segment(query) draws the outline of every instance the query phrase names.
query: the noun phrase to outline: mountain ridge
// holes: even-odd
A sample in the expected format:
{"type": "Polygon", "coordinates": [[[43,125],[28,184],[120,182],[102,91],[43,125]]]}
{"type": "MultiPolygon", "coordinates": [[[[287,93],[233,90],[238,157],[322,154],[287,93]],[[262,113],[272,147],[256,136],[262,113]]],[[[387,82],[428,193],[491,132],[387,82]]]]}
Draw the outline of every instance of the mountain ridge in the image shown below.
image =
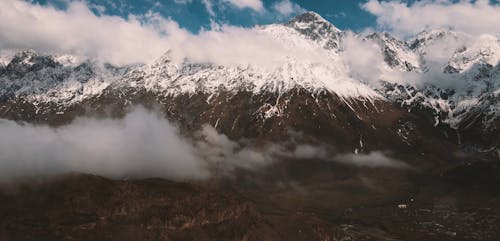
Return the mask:
{"type": "MultiPolygon", "coordinates": [[[[287,56],[284,62],[270,69],[252,65],[228,66],[206,63],[193,63],[186,60],[180,63],[171,60],[168,53],[161,58],[149,64],[134,66],[117,67],[99,64],[91,61],[75,62],[70,55],[57,56],[41,55],[31,51],[19,52],[0,72],[1,99],[4,103],[0,111],[2,117],[13,118],[17,103],[29,103],[34,106],[35,112],[62,113],[72,106],[87,102],[97,101],[108,94],[112,98],[129,99],[123,103],[131,104],[136,95],[149,95],[164,105],[177,98],[186,101],[195,96],[205,96],[205,102],[210,104],[221,95],[227,98],[237,96],[240,92],[249,94],[260,100],[254,114],[265,119],[281,117],[288,107],[289,100],[280,96],[292,96],[291,92],[303,91],[312,97],[313,102],[319,103],[318,95],[331,95],[350,111],[355,119],[363,115],[352,106],[369,104],[366,110],[378,112],[377,103],[386,102],[407,111],[423,110],[423,117],[436,127],[442,123],[455,130],[479,129],[493,138],[485,146],[498,146],[499,140],[495,136],[500,129],[499,92],[500,69],[498,62],[500,51],[494,38],[481,36],[485,41],[473,43],[471,48],[461,52],[456,50],[442,66],[429,64],[435,62],[432,50],[446,35],[458,40],[463,35],[448,31],[421,32],[414,40],[403,42],[385,33],[364,36],[341,31],[316,13],[307,12],[286,23],[262,26],[257,30],[288,45],[292,49],[298,46],[306,51],[321,49],[322,54],[326,59],[315,60],[301,59],[296,56],[287,56]],[[354,41],[370,46],[377,46],[384,62],[380,68],[390,75],[399,74],[401,78],[411,77],[416,79],[427,78],[433,82],[384,80],[384,74],[374,82],[352,74],[364,69],[354,69],[344,59],[347,51],[345,41],[354,41]],[[438,86],[449,82],[458,82],[464,85],[454,89],[438,86]],[[431,80],[434,73],[444,81],[431,80]]],[[[339,113],[328,113],[335,116],[339,113]]]]}

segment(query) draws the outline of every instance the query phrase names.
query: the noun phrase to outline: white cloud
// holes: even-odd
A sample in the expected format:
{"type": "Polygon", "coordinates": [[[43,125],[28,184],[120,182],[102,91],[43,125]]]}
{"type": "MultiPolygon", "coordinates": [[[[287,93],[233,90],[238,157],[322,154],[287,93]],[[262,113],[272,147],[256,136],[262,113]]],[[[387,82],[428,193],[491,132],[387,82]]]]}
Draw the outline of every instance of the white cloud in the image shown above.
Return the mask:
{"type": "Polygon", "coordinates": [[[213,175],[232,175],[235,170],[242,169],[256,171],[284,158],[319,159],[363,167],[384,167],[403,168],[408,166],[377,151],[358,155],[350,154],[333,156],[333,151],[326,146],[299,145],[291,152],[285,143],[278,144],[272,143],[261,147],[257,147],[248,142],[231,140],[208,125],[203,126],[201,130],[197,131],[192,139],[181,136],[179,129],[161,116],[138,106],[122,119],[108,119],[80,118],[67,125],[56,128],[45,126],[0,119],[0,183],[14,178],[44,175],[56,175],[68,172],[76,172],[89,173],[113,178],[134,177],[160,177],[178,180],[209,178],[213,175]]]}
{"type": "MultiPolygon", "coordinates": [[[[177,62],[187,59],[192,62],[199,63],[211,63],[226,66],[246,66],[250,65],[265,68],[272,68],[283,65],[292,59],[306,63],[327,63],[329,60],[328,54],[324,49],[312,44],[303,37],[293,36],[289,38],[281,31],[284,29],[274,29],[271,31],[264,31],[258,27],[252,28],[243,28],[225,25],[218,26],[215,30],[205,30],[195,35],[181,29],[176,24],[172,24],[168,26],[169,39],[170,57],[177,62]],[[285,36],[283,39],[278,36],[285,36]]],[[[298,34],[291,31],[291,34],[298,34]]]]}
{"type": "Polygon", "coordinates": [[[377,23],[379,27],[390,31],[399,36],[407,36],[412,35],[425,29],[446,28],[451,28],[472,34],[493,33],[500,33],[500,6],[490,4],[488,0],[482,0],[472,1],[464,0],[454,3],[450,0],[426,0],[418,1],[412,4],[402,1],[388,1],[370,0],[361,7],[377,17],[377,23]]]}
{"type": "Polygon", "coordinates": [[[340,155],[336,156],[334,160],[345,164],[358,166],[363,167],[380,167],[403,168],[407,168],[411,167],[407,164],[386,156],[385,154],[379,151],[374,151],[367,154],[348,154],[340,155]]]}
{"type": "MultiPolygon", "coordinates": [[[[463,46],[468,46],[473,47],[477,45],[481,45],[483,38],[491,39],[490,35],[474,37],[461,33],[452,34],[441,37],[427,43],[423,49],[425,62],[425,71],[415,71],[409,72],[390,67],[385,61],[382,50],[375,41],[363,38],[350,32],[346,32],[343,41],[343,45],[344,51],[340,52],[340,57],[347,67],[347,74],[352,78],[360,81],[374,88],[381,88],[385,82],[414,86],[420,88],[430,85],[445,89],[451,89],[463,91],[466,85],[467,79],[448,74],[443,72],[443,66],[447,65],[450,59],[459,48],[463,46]]],[[[406,56],[401,52],[400,58],[414,60],[417,54],[410,54],[406,56]]],[[[491,62],[498,63],[498,57],[492,56],[491,62]]],[[[493,46],[494,44],[488,43],[483,46],[493,46]]]]}
{"type": "MultiPolygon", "coordinates": [[[[2,52],[32,49],[39,52],[71,54],[88,58],[96,58],[101,61],[118,65],[149,62],[158,58],[170,49],[173,60],[183,61],[185,58],[195,62],[213,63],[223,65],[240,65],[257,64],[263,66],[285,61],[291,55],[303,60],[322,59],[318,52],[298,46],[293,48],[284,45],[282,41],[273,37],[270,33],[265,33],[257,28],[244,28],[225,25],[219,25],[211,30],[203,30],[197,34],[193,34],[186,30],[179,27],[178,23],[151,12],[138,16],[130,16],[126,19],[116,16],[101,15],[97,16],[82,2],[69,2],[67,10],[60,10],[50,6],[43,6],[16,0],[0,1],[0,48],[2,52]]],[[[203,0],[210,4],[210,0],[203,0]]]]}
{"type": "Polygon", "coordinates": [[[102,120],[87,118],[79,119],[69,125],[58,128],[28,124],[22,125],[12,121],[0,120],[0,130],[2,134],[0,138],[0,168],[1,180],[21,176],[58,174],[72,171],[89,173],[111,177],[122,177],[130,175],[140,177],[164,177],[176,179],[204,178],[209,176],[207,164],[197,155],[193,146],[185,139],[180,137],[178,129],[160,116],[147,111],[142,108],[138,108],[121,120],[106,119],[102,120]]]}
{"type": "Polygon", "coordinates": [[[196,133],[196,139],[188,139],[180,135],[179,129],[160,115],[138,107],[121,119],[108,119],[80,118],[67,125],[56,128],[43,125],[21,124],[13,121],[0,119],[0,181],[5,181],[13,178],[43,175],[54,175],[70,172],[89,173],[113,178],[134,177],[160,177],[178,180],[208,178],[215,173],[229,175],[236,169],[256,170],[276,161],[276,156],[283,152],[277,144],[261,149],[242,145],[217,132],[213,127],[206,125],[196,133]]]}
{"type": "Polygon", "coordinates": [[[192,2],[194,0],[174,0],[175,3],[180,4],[187,4],[192,2]]]}
{"type": "Polygon", "coordinates": [[[326,159],[328,155],[326,154],[328,153],[325,147],[318,147],[310,145],[298,145],[293,152],[292,156],[296,158],[303,158],[308,159],[315,158],[322,159],[326,159]]]}
{"type": "Polygon", "coordinates": [[[296,13],[304,12],[305,10],[297,4],[292,2],[289,0],[283,0],[274,4],[272,8],[279,13],[284,16],[289,16],[293,14],[298,14],[296,13]]]}
{"type": "Polygon", "coordinates": [[[202,4],[204,5],[206,10],[211,17],[215,16],[215,12],[213,8],[212,0],[202,0],[202,4]]]}
{"type": "Polygon", "coordinates": [[[43,6],[17,0],[2,0],[0,6],[0,49],[20,50],[28,48],[43,52],[56,52],[69,53],[91,57],[95,57],[114,64],[126,64],[149,61],[161,55],[167,48],[165,37],[162,33],[164,26],[170,22],[151,13],[144,16],[130,16],[128,20],[114,16],[96,16],[83,2],[72,2],[68,4],[68,10],[62,11],[50,6],[43,6]]]}
{"type": "Polygon", "coordinates": [[[264,6],[261,0],[222,0],[229,3],[230,3],[239,8],[249,8],[258,12],[262,12],[265,10],[264,7],[264,6]]]}
{"type": "MultiPolygon", "coordinates": [[[[266,10],[261,0],[198,0],[204,5],[207,12],[211,17],[215,17],[216,13],[214,6],[217,8],[224,9],[226,6],[223,4],[228,4],[239,9],[243,9],[247,8],[262,13],[266,10]]],[[[175,3],[180,4],[185,4],[193,2],[193,0],[174,0],[175,3]]]]}
{"type": "Polygon", "coordinates": [[[349,73],[350,77],[360,80],[372,85],[376,85],[385,69],[385,63],[379,47],[373,42],[364,40],[355,35],[351,32],[347,32],[343,40],[344,50],[341,54],[342,59],[349,69],[349,73]]]}
{"type": "Polygon", "coordinates": [[[335,151],[331,147],[322,145],[321,146],[303,145],[298,145],[293,152],[283,152],[282,155],[288,157],[304,159],[319,159],[336,162],[348,165],[362,167],[379,167],[402,168],[409,168],[410,166],[405,163],[389,157],[385,155],[382,151],[372,151],[366,154],[364,153],[355,154],[351,153],[343,154],[335,154],[335,151]]]}
{"type": "Polygon", "coordinates": [[[217,173],[226,175],[231,173],[236,169],[242,169],[255,170],[266,166],[277,160],[277,156],[284,152],[280,146],[272,144],[267,146],[268,147],[258,149],[251,146],[245,146],[238,142],[232,141],[226,136],[217,132],[211,125],[204,125],[202,129],[197,134],[199,140],[195,144],[197,152],[207,161],[212,164],[213,167],[217,169],[217,173]]]}

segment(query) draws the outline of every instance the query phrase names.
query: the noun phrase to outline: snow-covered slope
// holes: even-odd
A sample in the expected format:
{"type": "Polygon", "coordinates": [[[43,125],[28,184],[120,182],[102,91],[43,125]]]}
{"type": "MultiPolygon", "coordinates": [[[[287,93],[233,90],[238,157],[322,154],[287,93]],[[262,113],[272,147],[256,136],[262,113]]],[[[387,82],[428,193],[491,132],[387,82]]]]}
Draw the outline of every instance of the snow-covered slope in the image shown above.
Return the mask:
{"type": "Polygon", "coordinates": [[[375,33],[366,37],[376,42],[380,47],[385,61],[388,65],[399,70],[406,71],[420,71],[420,56],[409,48],[409,46],[404,42],[397,39],[393,37],[387,33],[375,33]]]}
{"type": "Polygon", "coordinates": [[[413,81],[407,82],[398,88],[387,92],[386,96],[392,99],[398,99],[404,106],[417,107],[426,107],[434,110],[437,124],[441,121],[448,123],[454,128],[461,126],[464,119],[476,119],[482,122],[485,128],[493,127],[497,128],[500,115],[497,111],[499,104],[497,98],[500,85],[500,68],[499,64],[500,56],[500,40],[497,36],[487,35],[475,37],[447,30],[436,30],[420,33],[414,40],[408,41],[414,52],[420,56],[420,63],[423,73],[412,77],[413,81]],[[471,114],[482,115],[481,119],[469,117],[471,114]],[[482,110],[477,112],[478,108],[482,110]]]}
{"type": "Polygon", "coordinates": [[[286,22],[285,26],[292,28],[308,38],[315,41],[319,42],[320,45],[327,49],[337,49],[341,48],[341,39],[342,31],[341,31],[322,17],[316,13],[312,12],[307,12],[297,16],[287,23],[286,22]]]}
{"type": "MultiPolygon", "coordinates": [[[[220,92],[236,94],[243,91],[257,95],[271,95],[282,96],[293,90],[302,89],[314,96],[324,93],[336,96],[347,105],[354,101],[384,102],[397,105],[410,111],[417,108],[430,110],[436,125],[443,123],[457,129],[479,124],[486,128],[499,129],[500,59],[500,41],[497,35],[472,36],[447,30],[438,30],[423,32],[406,42],[399,40],[387,33],[376,33],[366,37],[341,31],[316,13],[307,12],[286,23],[255,27],[255,31],[280,43],[287,51],[274,66],[251,65],[223,65],[188,61],[178,62],[173,59],[170,52],[165,53],[162,58],[140,66],[116,67],[93,60],[80,59],[70,55],[47,55],[26,50],[15,55],[0,58],[0,100],[20,100],[32,103],[36,106],[71,106],[107,93],[136,93],[147,92],[159,97],[171,97],[201,93],[216,97],[220,92]],[[353,38],[364,44],[376,45],[382,63],[373,63],[378,72],[366,75],[355,75],[352,71],[369,71],[357,68],[344,58],[353,38]]],[[[353,58],[363,59],[362,55],[353,58]]]]}
{"type": "Polygon", "coordinates": [[[3,99],[10,98],[23,98],[28,101],[35,103],[54,103],[62,105],[70,105],[99,94],[114,81],[123,74],[124,70],[106,64],[104,65],[93,62],[86,61],[79,63],[74,61],[75,58],[71,56],[55,56],[39,54],[32,51],[24,51],[15,55],[0,76],[0,95],[3,99]]]}
{"type": "Polygon", "coordinates": [[[7,68],[7,72],[1,77],[2,96],[22,96],[35,101],[56,102],[66,105],[97,95],[107,87],[117,89],[124,87],[142,89],[162,95],[175,95],[187,93],[204,92],[214,94],[221,89],[234,92],[241,90],[257,93],[284,93],[295,88],[302,88],[314,93],[325,91],[331,92],[344,99],[355,98],[372,100],[384,98],[380,94],[363,81],[351,77],[348,73],[348,68],[339,55],[341,31],[316,14],[311,12],[298,16],[286,24],[275,24],[257,27],[256,31],[279,42],[289,50],[290,54],[284,57],[282,61],[271,67],[258,65],[239,65],[225,66],[213,64],[187,62],[174,62],[167,51],[163,57],[148,64],[131,68],[125,72],[109,66],[103,66],[91,61],[82,62],[69,55],[59,56],[40,55],[30,51],[25,51],[17,54],[7,68]]]}

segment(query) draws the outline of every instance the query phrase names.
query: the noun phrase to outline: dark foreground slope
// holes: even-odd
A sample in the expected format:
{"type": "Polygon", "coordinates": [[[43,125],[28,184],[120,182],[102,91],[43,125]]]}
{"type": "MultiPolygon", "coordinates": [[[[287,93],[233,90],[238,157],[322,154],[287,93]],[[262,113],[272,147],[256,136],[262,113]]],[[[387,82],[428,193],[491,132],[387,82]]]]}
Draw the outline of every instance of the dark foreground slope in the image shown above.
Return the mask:
{"type": "Polygon", "coordinates": [[[28,240],[249,240],[485,240],[498,240],[500,236],[500,190],[497,185],[500,168],[496,163],[478,163],[454,167],[424,175],[417,170],[400,170],[377,168],[357,168],[313,160],[289,160],[260,174],[242,173],[236,178],[213,179],[209,184],[193,184],[179,183],[158,179],[134,180],[111,180],[91,175],[71,174],[57,178],[31,180],[3,187],[0,196],[0,239],[5,241],[28,240]],[[408,208],[397,208],[402,203],[408,208]]]}

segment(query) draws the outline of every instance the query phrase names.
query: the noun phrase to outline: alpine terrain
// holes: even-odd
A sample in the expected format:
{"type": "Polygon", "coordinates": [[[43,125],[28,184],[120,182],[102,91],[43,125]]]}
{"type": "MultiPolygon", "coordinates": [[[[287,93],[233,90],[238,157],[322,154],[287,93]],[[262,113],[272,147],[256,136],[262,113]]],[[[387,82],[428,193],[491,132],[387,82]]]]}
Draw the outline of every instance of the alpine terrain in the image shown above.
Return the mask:
{"type": "MultiPolygon", "coordinates": [[[[315,12],[305,12],[286,22],[254,27],[255,34],[277,42],[286,50],[279,60],[262,63],[249,61],[242,64],[227,64],[176,58],[174,48],[147,64],[117,66],[95,59],[85,59],[67,54],[53,55],[27,50],[0,57],[0,118],[28,125],[62,128],[81,118],[121,119],[138,106],[157,112],[180,128],[180,135],[197,144],[203,137],[200,132],[209,128],[241,149],[250,148],[273,160],[264,165],[240,164],[230,171],[220,171],[225,161],[210,167],[211,178],[178,183],[159,179],[108,179],[86,174],[67,174],[56,179],[28,181],[0,193],[0,240],[498,240],[500,236],[500,191],[498,187],[500,163],[500,35],[473,36],[448,29],[426,30],[413,37],[401,39],[386,32],[363,34],[340,30],[315,12]]],[[[220,158],[238,159],[223,153],[220,158]]]]}

